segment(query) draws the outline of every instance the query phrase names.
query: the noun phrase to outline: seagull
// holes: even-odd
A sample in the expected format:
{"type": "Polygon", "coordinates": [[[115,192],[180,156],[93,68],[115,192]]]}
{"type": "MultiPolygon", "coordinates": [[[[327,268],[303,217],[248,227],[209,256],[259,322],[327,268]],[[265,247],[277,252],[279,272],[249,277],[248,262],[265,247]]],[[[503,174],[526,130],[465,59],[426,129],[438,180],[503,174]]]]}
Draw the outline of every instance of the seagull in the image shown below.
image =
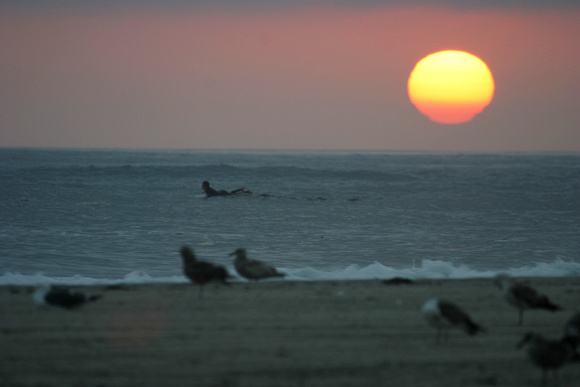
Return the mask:
{"type": "Polygon", "coordinates": [[[538,294],[536,290],[529,286],[521,283],[518,283],[506,274],[499,274],[494,280],[495,285],[501,289],[503,297],[507,300],[508,303],[519,309],[519,316],[518,325],[522,325],[524,309],[545,309],[554,312],[562,309],[561,307],[551,302],[547,296],[538,294]]]}
{"type": "Polygon", "coordinates": [[[236,271],[242,276],[250,280],[254,280],[258,281],[260,279],[270,277],[283,277],[286,275],[277,271],[275,267],[259,260],[252,259],[248,259],[244,248],[239,248],[229,255],[235,255],[234,264],[236,271]]]}
{"type": "Polygon", "coordinates": [[[573,316],[571,318],[565,325],[564,330],[564,335],[568,340],[570,342],[577,348],[580,346],[580,311],[573,316]]]}
{"type": "Polygon", "coordinates": [[[202,298],[203,289],[203,285],[207,283],[216,281],[227,285],[226,279],[231,278],[224,266],[214,264],[207,262],[197,260],[193,250],[188,246],[183,246],[180,251],[183,262],[183,269],[185,276],[189,278],[194,283],[200,285],[199,292],[199,298],[202,298]]]}
{"type": "Polygon", "coordinates": [[[554,375],[555,385],[558,385],[558,369],[568,362],[576,362],[580,360],[580,355],[574,350],[573,346],[564,339],[560,340],[550,340],[543,337],[541,335],[530,332],[529,331],[517,345],[518,349],[528,347],[528,355],[534,365],[542,369],[541,385],[545,386],[547,382],[548,371],[552,370],[554,375]]]}
{"type": "Polygon", "coordinates": [[[422,312],[428,323],[436,329],[437,329],[436,343],[439,343],[442,338],[448,337],[448,330],[454,327],[463,329],[467,334],[471,336],[476,334],[480,331],[485,331],[485,329],[472,321],[467,313],[453,303],[435,298],[432,298],[425,302],[422,308],[422,312]]]}
{"type": "Polygon", "coordinates": [[[58,287],[58,288],[46,284],[38,287],[33,295],[33,299],[35,303],[41,306],[50,306],[59,307],[67,309],[73,309],[82,305],[88,302],[92,302],[102,298],[102,295],[88,295],[78,292],[72,292],[67,288],[58,287]]]}

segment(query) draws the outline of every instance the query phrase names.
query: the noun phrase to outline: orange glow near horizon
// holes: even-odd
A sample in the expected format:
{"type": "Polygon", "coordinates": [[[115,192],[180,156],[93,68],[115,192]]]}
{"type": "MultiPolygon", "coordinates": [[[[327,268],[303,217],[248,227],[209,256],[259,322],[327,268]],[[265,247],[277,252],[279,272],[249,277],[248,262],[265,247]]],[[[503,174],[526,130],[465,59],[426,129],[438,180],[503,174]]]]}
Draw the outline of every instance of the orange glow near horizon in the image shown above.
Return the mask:
{"type": "Polygon", "coordinates": [[[484,62],[476,56],[462,51],[446,50],[429,55],[418,62],[411,73],[408,82],[408,93],[411,101],[419,111],[433,121],[444,124],[458,124],[471,121],[475,116],[483,111],[492,101],[495,89],[492,73],[484,62]]]}

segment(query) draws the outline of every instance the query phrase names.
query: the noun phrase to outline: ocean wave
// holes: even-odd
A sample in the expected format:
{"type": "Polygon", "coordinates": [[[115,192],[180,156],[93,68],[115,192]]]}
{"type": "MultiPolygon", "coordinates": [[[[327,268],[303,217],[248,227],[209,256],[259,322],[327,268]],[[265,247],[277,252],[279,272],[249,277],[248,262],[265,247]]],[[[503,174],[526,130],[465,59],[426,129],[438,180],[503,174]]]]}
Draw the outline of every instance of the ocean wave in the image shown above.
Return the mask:
{"type": "MultiPolygon", "coordinates": [[[[455,265],[449,262],[437,260],[423,260],[419,265],[408,268],[394,268],[375,262],[367,266],[351,265],[345,268],[336,270],[322,270],[309,267],[301,268],[280,268],[280,271],[287,273],[286,280],[301,281],[354,280],[387,279],[401,277],[417,280],[424,279],[458,279],[491,278],[500,273],[506,273],[514,277],[561,277],[580,276],[580,263],[557,259],[548,263],[541,263],[498,271],[492,270],[477,270],[465,265],[455,265]]],[[[67,277],[51,277],[42,273],[28,274],[23,274],[16,272],[7,272],[0,276],[0,286],[12,285],[29,286],[36,286],[41,284],[84,285],[144,284],[167,283],[188,283],[187,279],[181,275],[176,275],[161,277],[154,277],[143,271],[133,271],[120,278],[95,278],[78,275],[67,277]]],[[[244,281],[241,277],[234,280],[244,281]]],[[[234,273],[233,269],[229,268],[230,272],[234,273]]]]}

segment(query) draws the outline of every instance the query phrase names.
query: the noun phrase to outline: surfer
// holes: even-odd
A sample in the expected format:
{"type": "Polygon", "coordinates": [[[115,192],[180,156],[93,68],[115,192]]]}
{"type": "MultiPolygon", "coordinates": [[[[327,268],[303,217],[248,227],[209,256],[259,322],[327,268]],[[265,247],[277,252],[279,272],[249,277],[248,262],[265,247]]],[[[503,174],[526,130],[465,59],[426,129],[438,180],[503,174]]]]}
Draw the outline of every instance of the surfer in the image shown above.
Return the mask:
{"type": "Polygon", "coordinates": [[[220,190],[218,191],[210,187],[210,183],[207,181],[203,181],[202,184],[202,188],[208,198],[214,196],[226,196],[234,194],[241,192],[243,193],[252,194],[251,190],[246,190],[242,187],[238,189],[229,192],[225,190],[220,190]]]}

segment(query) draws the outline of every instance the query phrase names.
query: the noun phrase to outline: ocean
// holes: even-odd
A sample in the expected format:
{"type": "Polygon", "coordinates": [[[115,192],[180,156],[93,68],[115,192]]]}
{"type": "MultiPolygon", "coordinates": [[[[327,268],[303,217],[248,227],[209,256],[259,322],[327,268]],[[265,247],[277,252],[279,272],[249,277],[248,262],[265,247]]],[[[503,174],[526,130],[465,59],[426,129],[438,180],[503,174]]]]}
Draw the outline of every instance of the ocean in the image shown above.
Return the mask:
{"type": "Polygon", "coordinates": [[[188,243],[201,259],[223,264],[234,274],[231,252],[240,247],[246,248],[249,257],[267,261],[288,274],[285,280],[330,280],[407,278],[420,279],[491,277],[502,271],[515,276],[580,276],[580,154],[441,153],[329,151],[85,150],[40,149],[0,149],[0,285],[152,283],[187,282],[181,271],[180,247],[188,243]],[[254,193],[206,198],[200,186],[205,179],[216,189],[232,190],[243,187],[254,193]]]}

